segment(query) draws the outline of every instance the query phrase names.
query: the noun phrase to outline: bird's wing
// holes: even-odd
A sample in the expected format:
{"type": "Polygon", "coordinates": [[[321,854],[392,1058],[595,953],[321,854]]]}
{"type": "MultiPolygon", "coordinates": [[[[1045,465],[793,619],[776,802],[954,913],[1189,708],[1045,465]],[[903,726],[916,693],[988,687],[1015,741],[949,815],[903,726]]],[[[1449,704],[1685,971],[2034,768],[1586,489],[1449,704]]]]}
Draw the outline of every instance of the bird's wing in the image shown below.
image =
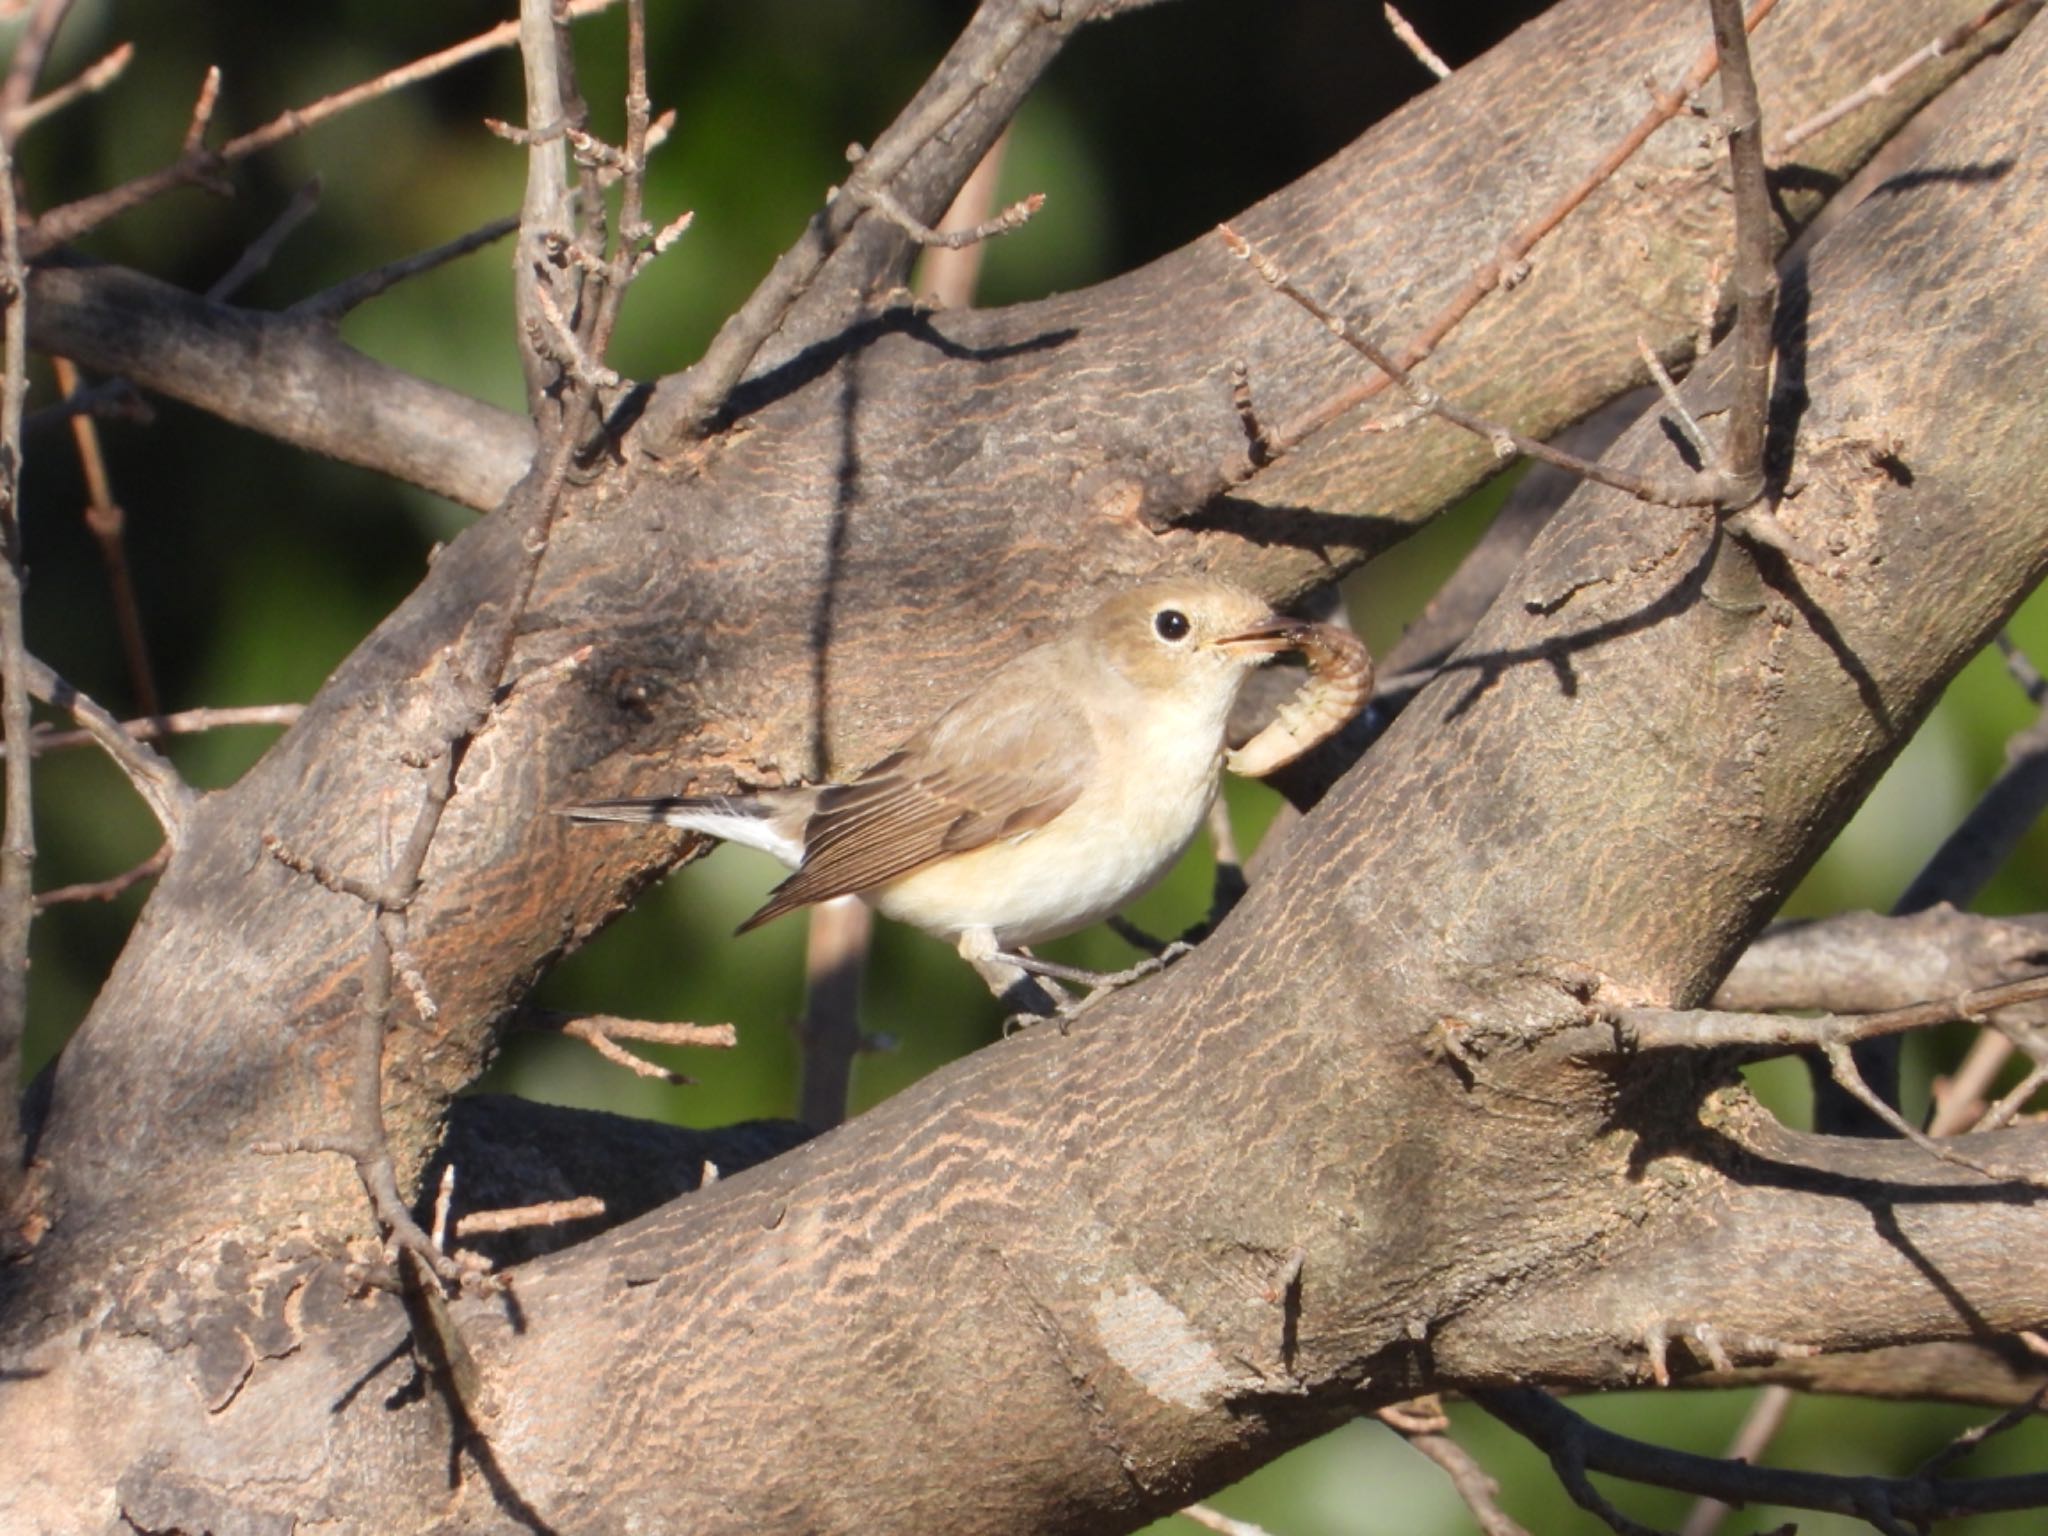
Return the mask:
{"type": "Polygon", "coordinates": [[[948,711],[932,727],[850,783],[825,789],[804,832],[804,863],[741,928],[743,932],[799,906],[873,889],[946,855],[961,853],[1044,826],[1074,802],[1093,767],[1095,748],[1092,731],[1077,711],[1046,709],[1046,693],[1031,687],[1002,688],[996,696],[983,692],[948,711]]]}

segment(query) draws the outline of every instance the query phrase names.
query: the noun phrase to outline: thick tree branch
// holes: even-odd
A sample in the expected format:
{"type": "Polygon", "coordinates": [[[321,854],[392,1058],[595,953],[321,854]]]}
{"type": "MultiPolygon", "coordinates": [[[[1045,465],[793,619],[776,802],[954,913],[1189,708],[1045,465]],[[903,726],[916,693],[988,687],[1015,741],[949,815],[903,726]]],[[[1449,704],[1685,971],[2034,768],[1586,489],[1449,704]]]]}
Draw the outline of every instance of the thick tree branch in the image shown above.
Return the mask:
{"type": "Polygon", "coordinates": [[[45,264],[30,273],[29,343],[40,351],[58,353],[313,452],[378,471],[481,510],[497,505],[533,456],[533,429],[524,419],[374,361],[347,345],[322,324],[216,304],[134,272],[111,266],[45,264]]]}
{"type": "MultiPolygon", "coordinates": [[[[1035,1031],[965,1062],[810,1146],[520,1274],[518,1314],[463,1304],[488,1400],[462,1444],[490,1470],[448,1491],[443,1408],[333,1384],[375,1381],[405,1323],[391,1302],[321,1288],[360,1207],[326,1159],[255,1159],[242,1149],[281,1126],[333,1123],[349,1031],[367,991],[359,911],[260,855],[266,825],[346,869],[381,869],[385,823],[412,806],[452,641],[528,569],[527,526],[501,514],[471,528],[242,782],[202,801],[129,951],[59,1066],[45,1143],[65,1210],[10,1308],[10,1411],[47,1409],[80,1345],[67,1308],[106,1301],[125,1381],[196,1378],[216,1426],[319,1447],[322,1468],[406,1461],[439,1519],[719,1528],[866,1526],[875,1508],[964,1530],[1128,1525],[1381,1398],[1552,1358],[1468,1348],[1489,1298],[1576,1304],[1589,1254],[1661,1258],[1741,1190],[1682,1067],[1625,1081],[1515,1048],[1588,1019],[1592,998],[1693,1005],[1959,665],[2048,561],[2030,402],[1997,385],[2041,373],[2048,344],[2032,310],[1979,302],[2045,238],[2039,157],[1961,136],[1929,163],[1991,169],[1914,179],[1865,207],[1789,292],[1778,340],[1799,368],[1796,525],[1872,558],[1796,580],[1690,520],[1582,494],[1543,537],[1462,654],[1290,843],[1274,873],[1189,961],[1065,1035],[1035,1031]],[[219,1297],[220,1348],[188,1354],[191,1287],[219,1297]],[[322,1346],[258,1351],[271,1300],[322,1346]],[[1531,612],[1526,598],[1576,584],[1568,611],[1531,612]],[[904,1454],[905,1415],[934,1428],[920,1456],[904,1454]]],[[[750,385],[748,429],[673,464],[597,476],[556,528],[490,720],[470,744],[408,920],[440,1014],[390,1038],[385,1112],[405,1176],[429,1156],[447,1103],[489,1051],[489,1023],[659,867],[659,859],[572,846],[546,806],[635,777],[670,787],[773,781],[865,759],[928,711],[909,674],[943,697],[1104,584],[1163,566],[1207,566],[1281,594],[1405,528],[1473,463],[1431,461],[1430,430],[1298,455],[1205,523],[1162,537],[1131,513],[1243,438],[1224,372],[1242,354],[1260,396],[1322,397],[1327,354],[1173,260],[1098,292],[1004,313],[886,320],[750,385]]],[[[1606,142],[1633,81],[1696,52],[1691,6],[1567,3],[1500,56],[1470,65],[1356,153],[1248,219],[1308,278],[1402,270],[1424,314],[1466,278],[1452,235],[1507,154],[1452,160],[1444,120],[1606,142]],[[1376,211],[1398,192],[1414,216],[1396,231],[1376,211]]],[[[1976,1206],[1923,1179],[1909,1237],[1959,1254],[1974,1311],[1899,1270],[1864,1201],[1916,1172],[1891,1165],[1815,1205],[1886,1285],[1822,1344],[1946,1337],[2017,1316],[2011,1249],[2039,1251],[2032,1207],[1976,1206]],[[1983,1228],[1997,1226],[2007,1278],[1976,1294],[1983,1228]]],[[[1638,317],[1582,371],[1545,358],[1541,382],[1500,377],[1498,360],[1576,311],[1538,279],[1440,357],[1444,381],[1519,424],[1577,409],[1633,363],[1638,317]]],[[[2031,133],[2044,65],[2028,38],[1966,121],[2010,146],[2031,133]]],[[[87,1425],[141,1496],[183,1476],[135,1426],[87,1425]]],[[[1701,207],[1714,175],[1676,148],[1631,216],[1701,207]]],[[[1611,1310],[1574,1367],[1602,1384],[1642,1370],[1611,1310]]],[[[1760,57],[1765,95],[1836,92],[1760,57]]],[[[1840,1175],[1842,1150],[1802,1147],[1787,1179],[1840,1175]]],[[[1607,269],[1565,229],[1550,277],[1607,269]]],[[[1800,1191],[1760,1185],[1749,1234],[1800,1191]]],[[[1647,426],[1622,451],[1643,465],[1669,450],[1647,426]]],[[[1671,310],[1692,326],[1698,261],[1671,310]]]]}

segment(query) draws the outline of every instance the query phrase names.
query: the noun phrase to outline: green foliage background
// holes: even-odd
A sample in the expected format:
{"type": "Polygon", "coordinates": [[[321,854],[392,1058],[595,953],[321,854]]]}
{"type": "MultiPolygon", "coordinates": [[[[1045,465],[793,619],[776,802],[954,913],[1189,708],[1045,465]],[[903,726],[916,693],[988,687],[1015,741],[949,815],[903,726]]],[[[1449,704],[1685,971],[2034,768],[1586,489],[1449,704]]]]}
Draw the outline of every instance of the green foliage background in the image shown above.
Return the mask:
{"type": "MultiPolygon", "coordinates": [[[[1087,284],[1174,248],[1315,164],[1429,80],[1357,0],[1182,0],[1083,34],[1018,118],[1000,197],[1046,192],[1042,216],[989,251],[981,300],[993,305],[1087,284]]],[[[472,514],[367,473],[310,459],[175,405],[156,403],[153,423],[104,429],[159,685],[167,708],[302,700],[419,579],[430,547],[466,527],[472,514]]],[[[844,146],[875,137],[951,40],[968,7],[931,0],[759,0],[748,6],[650,0],[654,96],[678,115],[650,192],[657,221],[694,207],[695,228],[634,292],[612,362],[639,377],[686,365],[844,172],[844,146]]],[[[320,209],[241,298],[271,308],[517,209],[523,157],[480,123],[522,117],[516,58],[503,52],[343,116],[235,169],[233,202],[188,190],[134,211],[84,242],[86,252],[200,289],[222,274],[302,184],[320,179],[320,209]]],[[[139,50],[118,84],[27,134],[18,154],[29,206],[43,209],[149,170],[174,156],[205,67],[224,70],[214,141],[496,24],[510,5],[353,0],[307,9],[244,2],[170,8],[81,0],[68,22],[45,80],[61,81],[123,39],[139,50]]],[[[796,919],[734,941],[729,932],[779,874],[767,861],[732,851],[684,870],[545,983],[550,1004],[633,1015],[738,1022],[740,1049],[676,1062],[699,1086],[652,1087],[558,1041],[518,1040],[491,1083],[531,1096],[704,1125],[793,1112],[803,929],[796,919]]],[[[2031,708],[1994,656],[1975,663],[1791,905],[1800,914],[1889,905],[1990,777],[2031,708]]],[[[1259,1473],[1217,1503],[1289,1536],[1459,1532],[1471,1521],[1440,1475],[1379,1426],[1356,1425],[1259,1473]]],[[[79,519],[82,481],[62,427],[30,436],[26,478],[31,648],[121,714],[138,707],[115,640],[103,566],[79,519]]],[[[373,356],[517,410],[522,396],[510,318],[509,249],[500,245],[402,287],[347,318],[344,336],[373,356]]],[[[860,1062],[855,1107],[871,1104],[996,1034],[996,1011],[970,973],[939,945],[883,924],[865,994],[867,1027],[891,1043],[860,1062]]],[[[104,877],[136,864],[157,846],[148,813],[97,755],[45,758],[37,775],[41,889],[104,877]]],[[[46,1062],[83,1015],[143,901],[146,886],[115,901],[54,907],[34,933],[30,1070],[46,1062]]],[[[1840,1470],[1903,1471],[1977,1415],[1810,1401],[1799,1404],[1773,1459],[1840,1470]]],[[[1352,613],[1378,650],[1386,647],[1478,530],[1503,489],[1494,487],[1352,581],[1352,613]]],[[[1531,1451],[1487,1421],[1457,1410],[1460,1435],[1508,1485],[1507,1507],[1539,1532],[1592,1530],[1531,1451]]],[[[1599,1420],[1702,1451],[1718,1451],[1743,1411],[1744,1397],[1667,1394],[1593,1404],[1599,1420]]],[[[1512,29],[1523,5],[1411,4],[1408,14],[1455,64],[1512,29]]],[[[599,132],[617,128],[624,24],[615,14],[579,27],[579,62],[599,132]]],[[[173,742],[171,756],[201,786],[231,784],[273,735],[241,730],[173,742]]],[[[1153,931],[1176,932],[1206,907],[1205,855],[1132,912],[1153,931]]],[[[1990,911],[2039,910],[2046,898],[2040,829],[1982,903],[1990,911]]],[[[1959,1033],[1913,1042],[1908,1112],[1964,1041],[1959,1033]]],[[[1985,1473],[2041,1466],[2040,1435],[1997,1439],[1972,1465],[1985,1473]]],[[[1231,803],[1248,847],[1274,811],[1269,792],[1235,784],[1231,803]]],[[[1130,953],[1101,931],[1067,941],[1062,958],[1116,966],[1130,953]]],[[[1759,1086],[1788,1119],[1804,1115],[1804,1081],[1781,1069],[1759,1086]]],[[[2037,600],[2014,628],[2036,656],[2048,656],[2048,617],[2037,600]]],[[[1676,1523],[1683,1501],[1618,1494],[1644,1519],[1676,1523]]],[[[1969,1532],[2034,1530],[2016,1519],[1960,1523],[1969,1532]]],[[[1778,1516],[1754,1510],[1730,1529],[1767,1529],[1778,1516]]],[[[54,398],[39,364],[32,406],[54,398]]],[[[1810,1517],[1809,1533],[1859,1528],[1810,1517]]]]}

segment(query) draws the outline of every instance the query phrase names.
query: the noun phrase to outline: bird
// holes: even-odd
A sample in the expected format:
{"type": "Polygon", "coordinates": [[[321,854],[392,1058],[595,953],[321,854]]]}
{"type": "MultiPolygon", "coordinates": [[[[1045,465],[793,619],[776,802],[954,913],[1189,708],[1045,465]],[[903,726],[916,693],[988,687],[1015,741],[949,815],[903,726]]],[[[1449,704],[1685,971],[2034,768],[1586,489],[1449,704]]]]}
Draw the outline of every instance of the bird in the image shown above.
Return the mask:
{"type": "Polygon", "coordinates": [[[1314,629],[1228,582],[1191,576],[1149,582],[1120,591],[1043,643],[1018,652],[900,746],[848,781],[750,792],[589,801],[562,807],[572,821],[656,824],[762,850],[794,871],[738,929],[742,933],[805,905],[854,894],[885,915],[951,943],[1001,997],[1041,975],[1098,984],[1112,979],[1039,960],[1027,948],[1104,920],[1163,879],[1194,839],[1219,788],[1231,709],[1250,672],[1279,653],[1300,649],[1314,629]]]}

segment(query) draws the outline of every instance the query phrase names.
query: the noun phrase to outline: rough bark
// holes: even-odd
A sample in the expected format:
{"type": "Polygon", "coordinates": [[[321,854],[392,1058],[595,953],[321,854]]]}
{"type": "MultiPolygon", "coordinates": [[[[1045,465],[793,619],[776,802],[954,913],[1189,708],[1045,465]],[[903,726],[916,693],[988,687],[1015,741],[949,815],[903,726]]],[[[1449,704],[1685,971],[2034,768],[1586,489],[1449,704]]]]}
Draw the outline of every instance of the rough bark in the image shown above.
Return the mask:
{"type": "MultiPolygon", "coordinates": [[[[1792,489],[1779,515],[1829,563],[1797,566],[1718,536],[1704,518],[1583,494],[1555,518],[1458,660],[1292,838],[1238,915],[1158,986],[971,1058],[825,1138],[518,1272],[512,1296],[456,1306],[461,1349],[419,1384],[404,1339],[449,1337],[383,1293],[356,1294],[341,1260],[366,1231],[360,1195],[340,1160],[254,1148],[338,1128],[370,913],[267,855],[265,833],[334,870],[377,876],[382,819],[408,824],[466,655],[503,605],[521,526],[491,517],[455,543],[255,771],[206,801],[58,1076],[41,1144],[57,1227],[6,1284],[4,1436],[28,1453],[13,1515],[31,1528],[192,1527],[1079,1530],[1127,1527],[1370,1405],[1426,1389],[1539,1378],[1587,1388],[1640,1380],[1644,1328],[1700,1320],[1838,1350],[1968,1337],[2038,1322],[2040,1207],[1905,1149],[1787,1136],[1705,1064],[1587,1058],[1603,1004],[1698,1004],[1960,666],[2048,566],[2031,398],[2048,353],[2037,283],[2048,205],[2038,114],[2048,50],[2037,27],[1977,78],[1959,129],[1840,228],[1786,285],[1776,435],[1792,489]],[[1787,1229],[1813,1241],[1798,1290],[1757,1270],[1787,1229]]],[[[1105,585],[1163,565],[1210,568],[1283,595],[1388,542],[1484,471],[1485,452],[1427,427],[1381,437],[1339,430],[1214,504],[1214,469],[1243,448],[1223,372],[1240,355],[1274,420],[1342,387],[1349,360],[1207,242],[1089,293],[991,314],[881,313],[755,377],[738,430],[658,461],[629,456],[575,491],[547,552],[510,690],[468,754],[409,921],[440,1015],[389,1040],[385,1115],[409,1169],[425,1165],[499,1018],[551,959],[614,913],[674,850],[573,836],[545,809],[582,794],[791,778],[863,762],[1016,643],[1105,585]]],[[[1394,337],[1434,314],[1484,250],[1620,135],[1644,75],[1674,79],[1700,50],[1704,20],[1671,4],[1568,4],[1241,222],[1304,283],[1363,296],[1394,337]]],[[[1622,387],[1638,329],[1667,342],[1692,324],[1699,273],[1726,241],[1718,161],[1676,129],[1541,251],[1533,278],[1481,308],[1431,369],[1433,383],[1540,435],[1622,387]]],[[[1793,6],[1758,39],[1766,109],[1793,121],[1885,65],[1933,25],[1923,5],[1793,6]]],[[[1824,140],[1818,180],[1843,176],[1879,130],[1868,122],[1824,140]]],[[[2033,1130],[2005,1138],[2002,1162],[2048,1171],[2033,1130]]],[[[1670,452],[1649,422],[1620,451],[1641,464],[1670,452]]]]}

